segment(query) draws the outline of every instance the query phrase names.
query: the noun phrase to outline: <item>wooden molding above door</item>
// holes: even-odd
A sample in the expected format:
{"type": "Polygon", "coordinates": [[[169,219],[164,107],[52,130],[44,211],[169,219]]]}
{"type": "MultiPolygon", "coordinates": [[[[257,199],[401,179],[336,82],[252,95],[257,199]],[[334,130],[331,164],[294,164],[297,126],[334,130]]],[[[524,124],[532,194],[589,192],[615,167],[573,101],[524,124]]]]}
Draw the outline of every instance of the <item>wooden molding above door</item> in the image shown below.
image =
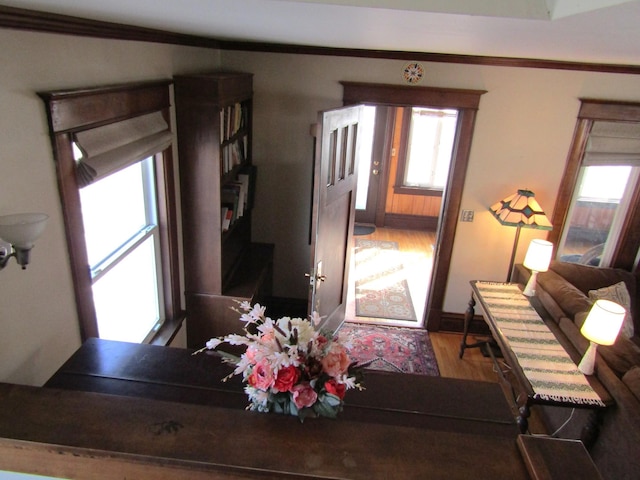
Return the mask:
{"type": "Polygon", "coordinates": [[[471,146],[476,115],[484,90],[475,90],[401,86],[381,84],[374,84],[355,82],[340,82],[344,87],[343,100],[344,106],[358,104],[451,108],[459,110],[457,135],[454,145],[447,187],[444,193],[442,203],[441,219],[437,235],[438,243],[434,260],[432,277],[427,298],[426,318],[424,323],[429,331],[438,331],[440,327],[454,241],[471,146]]]}

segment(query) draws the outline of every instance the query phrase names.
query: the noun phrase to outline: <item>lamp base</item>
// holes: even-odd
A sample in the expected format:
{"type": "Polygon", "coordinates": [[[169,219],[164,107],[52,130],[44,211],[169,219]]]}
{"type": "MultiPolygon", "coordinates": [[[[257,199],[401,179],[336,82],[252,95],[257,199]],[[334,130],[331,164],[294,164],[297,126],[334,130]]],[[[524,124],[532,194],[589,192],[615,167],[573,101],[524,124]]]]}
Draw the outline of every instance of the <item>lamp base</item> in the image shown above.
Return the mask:
{"type": "Polygon", "coordinates": [[[538,272],[536,271],[532,271],[531,275],[523,292],[523,294],[530,297],[535,296],[537,284],[537,276],[538,272]]]}
{"type": "Polygon", "coordinates": [[[595,359],[596,359],[597,343],[591,342],[581,361],[577,368],[584,374],[587,375],[592,375],[594,371],[595,359]]]}

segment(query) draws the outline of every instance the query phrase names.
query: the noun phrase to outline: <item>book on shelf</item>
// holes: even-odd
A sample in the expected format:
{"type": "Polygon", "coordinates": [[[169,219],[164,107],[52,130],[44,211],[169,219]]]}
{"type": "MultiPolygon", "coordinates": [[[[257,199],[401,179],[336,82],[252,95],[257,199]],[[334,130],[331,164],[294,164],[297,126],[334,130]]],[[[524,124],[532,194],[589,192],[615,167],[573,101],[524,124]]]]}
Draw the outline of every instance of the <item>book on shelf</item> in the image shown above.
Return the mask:
{"type": "Polygon", "coordinates": [[[221,210],[222,226],[222,230],[223,232],[229,230],[230,227],[233,214],[232,210],[226,207],[222,207],[221,210]]]}

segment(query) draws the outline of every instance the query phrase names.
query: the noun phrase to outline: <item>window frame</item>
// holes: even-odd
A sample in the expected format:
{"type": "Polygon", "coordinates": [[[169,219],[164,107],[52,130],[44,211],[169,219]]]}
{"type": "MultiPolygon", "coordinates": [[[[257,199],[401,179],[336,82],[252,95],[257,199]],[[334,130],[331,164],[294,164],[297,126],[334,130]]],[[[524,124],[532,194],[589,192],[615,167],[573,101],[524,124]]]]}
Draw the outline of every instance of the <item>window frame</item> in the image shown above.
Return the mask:
{"type": "MultiPolygon", "coordinates": [[[[412,118],[412,109],[416,107],[404,107],[404,112],[402,117],[402,121],[400,137],[400,147],[398,153],[398,159],[396,177],[393,189],[396,194],[432,196],[441,197],[443,193],[443,188],[413,186],[405,185],[406,169],[408,165],[408,159],[410,135],[412,118]]],[[[434,107],[429,107],[435,109],[434,107]]]]}
{"type": "MultiPolygon", "coordinates": [[[[152,112],[161,112],[168,125],[170,125],[170,80],[113,86],[37,93],[45,103],[61,202],[81,336],[82,340],[98,336],[97,319],[92,297],[92,285],[84,233],[79,190],[72,144],[75,133],[92,128],[118,122],[152,112]]],[[[162,288],[165,316],[163,326],[150,343],[167,344],[174,338],[184,318],[184,312],[181,307],[175,181],[172,149],[170,145],[162,151],[154,155],[155,176],[161,261],[159,266],[163,280],[162,288]]]]}
{"type": "Polygon", "coordinates": [[[432,87],[410,87],[382,84],[341,81],[343,88],[343,102],[345,106],[359,104],[402,107],[413,106],[422,106],[436,108],[450,108],[458,110],[458,121],[447,185],[443,198],[440,221],[438,227],[438,250],[434,261],[427,303],[425,325],[428,331],[450,330],[454,331],[462,329],[460,318],[445,318],[443,310],[444,302],[459,214],[477,113],[479,109],[481,97],[487,92],[483,90],[455,89],[432,87]]]}
{"type": "MultiPolygon", "coordinates": [[[[553,229],[549,234],[548,240],[557,245],[562,237],[565,224],[570,221],[569,212],[575,189],[578,188],[578,182],[589,135],[595,121],[640,122],[640,103],[612,101],[592,99],[580,99],[581,104],[571,146],[568,155],[564,173],[559,188],[552,221],[553,229]]],[[[640,180],[634,186],[630,201],[630,207],[622,226],[611,256],[610,267],[619,268],[640,273],[640,265],[636,264],[640,245],[640,180]]]]}

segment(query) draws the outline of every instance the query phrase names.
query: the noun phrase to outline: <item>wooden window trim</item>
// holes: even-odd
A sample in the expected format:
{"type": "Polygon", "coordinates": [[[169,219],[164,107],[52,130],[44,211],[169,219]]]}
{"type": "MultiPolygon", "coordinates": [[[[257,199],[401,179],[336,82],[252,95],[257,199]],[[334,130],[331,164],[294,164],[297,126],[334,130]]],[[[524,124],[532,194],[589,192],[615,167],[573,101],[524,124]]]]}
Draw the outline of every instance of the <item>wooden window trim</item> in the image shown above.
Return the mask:
{"type": "Polygon", "coordinates": [[[409,134],[411,123],[411,108],[404,108],[405,111],[402,117],[400,144],[398,155],[398,159],[396,177],[393,189],[395,194],[414,195],[442,197],[444,190],[433,188],[408,186],[404,185],[404,175],[407,164],[407,158],[409,146],[409,134]]]}
{"type": "MultiPolygon", "coordinates": [[[[81,335],[83,341],[91,337],[98,337],[97,319],[92,297],[91,278],[84,235],[79,190],[75,172],[75,162],[71,148],[73,133],[159,110],[170,125],[170,80],[76,90],[37,93],[44,102],[46,108],[64,220],[81,335]]],[[[180,296],[176,202],[172,150],[171,146],[155,157],[158,209],[164,288],[165,327],[157,334],[168,342],[175,334],[184,315],[180,306],[180,296]]]]}
{"type": "Polygon", "coordinates": [[[442,217],[440,224],[438,254],[434,260],[432,279],[429,289],[425,325],[429,331],[438,331],[442,321],[444,301],[460,207],[470,152],[476,116],[481,97],[487,91],[422,87],[413,87],[353,82],[341,82],[344,90],[342,102],[346,105],[362,104],[377,105],[387,105],[403,107],[416,106],[446,108],[454,108],[458,110],[458,123],[446,191],[443,196],[442,217]]]}
{"type": "MultiPolygon", "coordinates": [[[[588,138],[595,121],[640,122],[640,103],[612,101],[592,99],[580,99],[581,103],[573,139],[568,155],[564,173],[560,185],[552,219],[553,229],[549,234],[548,240],[557,245],[562,237],[563,228],[568,218],[569,209],[577,183],[579,173],[588,138]]],[[[630,208],[618,239],[612,258],[611,266],[623,269],[640,273],[640,266],[634,264],[640,247],[640,181],[635,186],[630,208]]]]}

